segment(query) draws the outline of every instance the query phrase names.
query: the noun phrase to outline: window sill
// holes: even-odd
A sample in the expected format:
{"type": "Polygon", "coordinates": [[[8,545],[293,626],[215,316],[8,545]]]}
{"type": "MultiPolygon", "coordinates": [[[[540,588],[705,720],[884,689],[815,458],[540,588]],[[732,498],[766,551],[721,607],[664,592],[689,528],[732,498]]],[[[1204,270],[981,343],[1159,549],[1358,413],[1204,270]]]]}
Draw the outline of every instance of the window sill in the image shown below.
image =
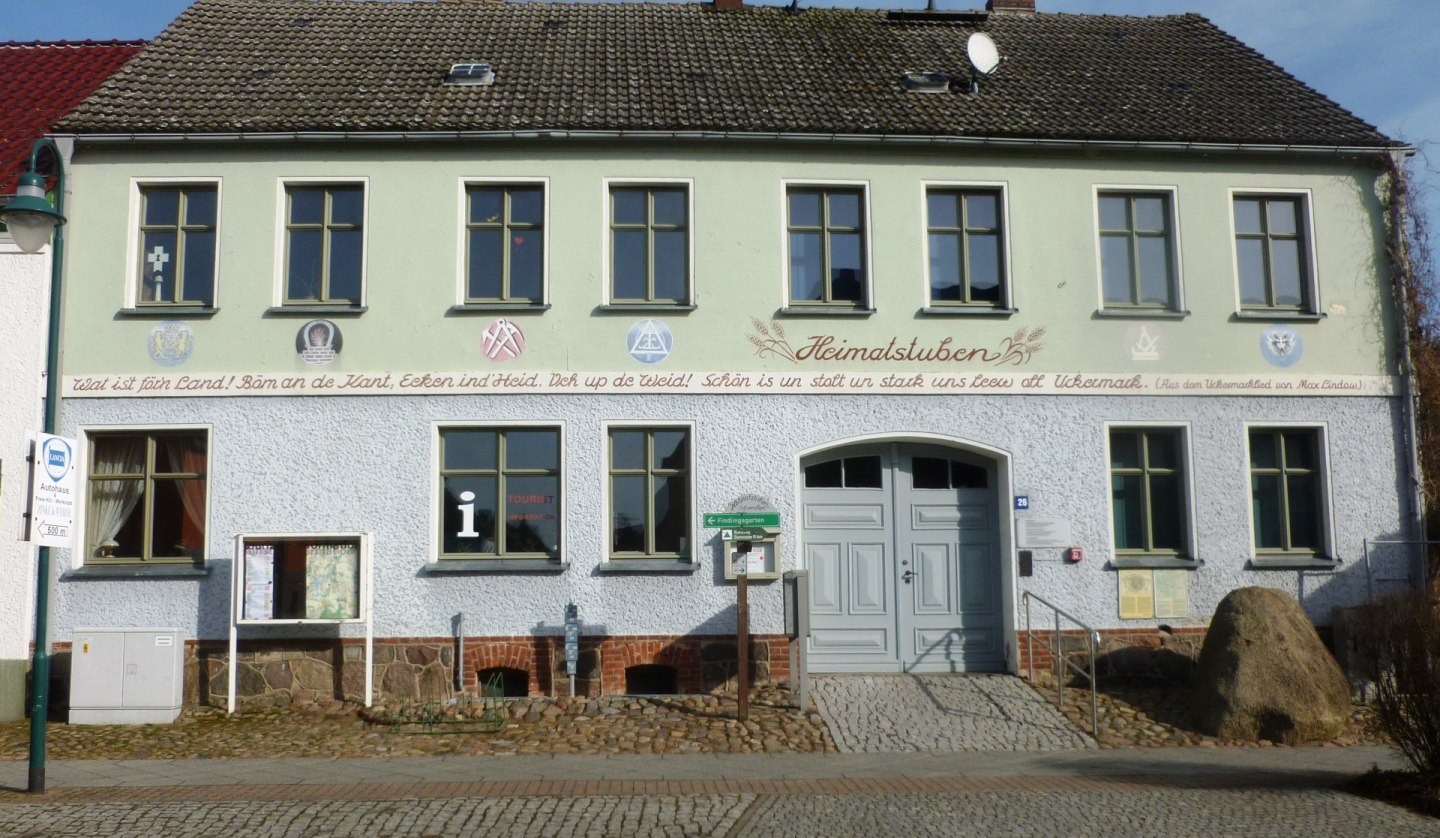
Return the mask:
{"type": "Polygon", "coordinates": [[[368,311],[368,306],[343,304],[292,304],[294,305],[272,306],[266,310],[266,316],[287,316],[306,317],[318,314],[343,315],[359,315],[368,311]]]}
{"type": "Polygon", "coordinates": [[[159,318],[194,317],[210,317],[218,312],[218,307],[204,306],[174,305],[164,306],[156,305],[122,309],[117,312],[117,317],[126,318],[141,318],[154,317],[159,318]]]}
{"type": "Polygon", "coordinates": [[[1284,556],[1255,556],[1250,559],[1246,569],[1251,570],[1335,570],[1341,563],[1340,559],[1322,557],[1284,556]]]}
{"type": "Polygon", "coordinates": [[[1317,322],[1327,317],[1327,313],[1319,312],[1305,312],[1286,310],[1242,310],[1232,313],[1233,320],[1288,321],[1317,322]]]}
{"type": "Polygon", "coordinates": [[[548,311],[552,306],[547,303],[541,303],[500,301],[492,302],[455,304],[449,310],[453,313],[467,313],[505,311],[548,311]]]}
{"type": "Polygon", "coordinates": [[[695,562],[684,560],[644,559],[619,559],[603,562],[597,566],[597,572],[604,573],[664,574],[677,575],[691,575],[699,569],[695,562]]]}
{"type": "Polygon", "coordinates": [[[921,309],[920,314],[924,316],[958,316],[1007,317],[1018,313],[1018,309],[1010,307],[1004,307],[973,305],[964,306],[960,305],[953,306],[928,306],[921,309]]]}
{"type": "Polygon", "coordinates": [[[601,312],[644,312],[648,311],[685,312],[697,310],[696,304],[678,303],[612,303],[598,306],[597,310],[601,312]]]}
{"type": "Polygon", "coordinates": [[[568,563],[543,559],[515,559],[511,560],[499,559],[489,560],[441,559],[426,565],[421,571],[422,575],[474,574],[562,574],[569,568],[568,563]]]}
{"type": "Polygon", "coordinates": [[[61,577],[62,581],[92,579],[204,578],[210,576],[210,566],[179,563],[173,564],[117,564],[93,564],[69,571],[61,577]]]}
{"type": "Polygon", "coordinates": [[[1112,557],[1109,562],[1110,567],[1114,569],[1180,569],[1197,570],[1206,563],[1202,560],[1170,556],[1155,556],[1126,555],[1112,557]]]}
{"type": "Polygon", "coordinates": [[[876,313],[875,308],[861,307],[791,306],[782,307],[779,311],[780,314],[786,316],[852,317],[868,317],[876,313]]]}
{"type": "Polygon", "coordinates": [[[1138,308],[1109,309],[1102,308],[1095,311],[1093,316],[1097,318],[1134,319],[1166,319],[1179,320],[1190,316],[1191,312],[1187,310],[1180,310],[1136,307],[1138,308]]]}

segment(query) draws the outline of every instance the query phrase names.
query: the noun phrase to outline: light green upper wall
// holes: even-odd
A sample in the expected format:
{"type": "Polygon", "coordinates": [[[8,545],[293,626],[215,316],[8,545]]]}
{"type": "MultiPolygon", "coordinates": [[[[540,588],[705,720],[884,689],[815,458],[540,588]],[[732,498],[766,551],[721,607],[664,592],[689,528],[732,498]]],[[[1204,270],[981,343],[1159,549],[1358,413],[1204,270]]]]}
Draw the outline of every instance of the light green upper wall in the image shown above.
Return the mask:
{"type": "MultiPolygon", "coordinates": [[[[825,333],[855,345],[920,343],[993,348],[1020,329],[1045,328],[1044,346],[1023,369],[1042,372],[1272,373],[1257,348],[1269,321],[1238,321],[1229,189],[1310,189],[1323,321],[1289,323],[1304,339],[1304,358],[1288,373],[1393,374],[1384,343],[1393,336],[1375,167],[1335,159],[1150,156],[1006,154],[952,147],[891,147],[746,143],[645,145],[634,143],[535,141],[528,143],[300,144],[80,145],[71,167],[66,260],[65,375],[316,370],[297,359],[293,344],[303,316],[266,316],[275,299],[280,187],[282,178],[368,177],[367,313],[333,317],[344,333],[344,352],[329,369],[335,372],[500,369],[481,354],[480,334],[495,317],[514,318],[528,335],[524,356],[504,366],[514,370],[784,370],[788,361],[758,357],[746,338],[752,318],[779,320],[790,339],[825,333]],[[221,178],[219,312],[210,317],[182,317],[196,332],[194,353],[181,368],[161,368],[148,357],[145,338],[160,317],[123,317],[133,181],[176,177],[221,178]],[[655,313],[675,335],[674,352],[661,366],[645,368],[627,355],[624,335],[645,313],[602,311],[602,246],[607,228],[605,179],[683,178],[692,180],[697,310],[655,313]],[[543,312],[451,313],[456,301],[462,178],[548,177],[550,309],[543,312]],[[864,317],[779,316],[785,294],[783,180],[861,181],[869,185],[875,315],[864,317]],[[926,317],[922,182],[1004,182],[1008,190],[1010,276],[1017,313],[1007,317],[926,317]],[[1183,294],[1188,316],[1179,320],[1100,319],[1094,203],[1096,185],[1176,187],[1183,294]],[[1136,363],[1129,353],[1136,327],[1144,322],[1160,335],[1161,360],[1136,363]]],[[[938,370],[945,366],[876,362],[809,364],[805,369],[938,370]]]]}

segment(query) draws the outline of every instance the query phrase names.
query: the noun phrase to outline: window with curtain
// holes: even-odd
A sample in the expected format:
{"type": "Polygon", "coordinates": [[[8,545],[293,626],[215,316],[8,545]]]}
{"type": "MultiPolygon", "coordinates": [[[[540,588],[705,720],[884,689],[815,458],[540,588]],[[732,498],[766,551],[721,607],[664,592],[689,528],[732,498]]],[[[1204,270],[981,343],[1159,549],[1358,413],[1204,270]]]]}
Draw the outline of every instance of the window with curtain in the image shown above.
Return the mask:
{"type": "Polygon", "coordinates": [[[205,554],[206,496],[208,438],[205,430],[91,433],[89,463],[86,562],[161,562],[178,563],[203,561],[205,554]]]}

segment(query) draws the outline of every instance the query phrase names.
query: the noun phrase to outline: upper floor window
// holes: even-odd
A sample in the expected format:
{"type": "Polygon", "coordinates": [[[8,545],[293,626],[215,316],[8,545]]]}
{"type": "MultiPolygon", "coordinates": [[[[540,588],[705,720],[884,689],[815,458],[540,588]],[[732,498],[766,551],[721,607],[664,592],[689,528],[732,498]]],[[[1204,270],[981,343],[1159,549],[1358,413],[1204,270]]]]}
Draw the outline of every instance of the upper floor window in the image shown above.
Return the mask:
{"type": "Polygon", "coordinates": [[[555,428],[445,428],[440,431],[441,558],[545,559],[559,557],[561,514],[560,491],[560,431],[555,428]]]}
{"type": "Polygon", "coordinates": [[[1117,555],[1185,557],[1189,551],[1189,508],[1187,500],[1186,467],[1181,429],[1172,428],[1112,428],[1109,434],[1111,493],[1115,551],[1117,555]]]}
{"type": "Polygon", "coordinates": [[[1311,313],[1316,311],[1305,196],[1299,195],[1237,195],[1232,199],[1241,309],[1275,309],[1311,313]]]}
{"type": "Polygon", "coordinates": [[[651,304],[688,305],[692,299],[691,274],[689,188],[683,185],[637,185],[610,187],[610,302],[621,304],[651,304]]]}
{"type": "Polygon", "coordinates": [[[609,431],[610,514],[611,518],[610,559],[643,559],[654,558],[687,561],[691,559],[691,455],[690,432],[687,428],[642,428],[618,427],[609,431]]]}
{"type": "Polygon", "coordinates": [[[1098,197],[1100,256],[1103,302],[1104,308],[1121,308],[1132,307],[1178,309],[1177,265],[1171,194],[1155,192],[1099,192],[1098,197]]]}
{"type": "Polygon", "coordinates": [[[858,187],[789,186],[786,193],[789,272],[789,304],[797,306],[831,306],[839,308],[864,309],[870,306],[868,293],[865,190],[858,187]]]}
{"type": "Polygon", "coordinates": [[[158,430],[150,431],[98,432],[89,435],[89,456],[86,561],[111,562],[187,562],[204,560],[205,545],[208,434],[203,430],[158,430]]]}
{"type": "Polygon", "coordinates": [[[217,236],[218,188],[213,184],[184,185],[152,184],[139,187],[140,208],[138,283],[136,298],[140,305],[170,305],[213,306],[215,295],[217,236]]]}
{"type": "Polygon", "coordinates": [[[1005,305],[1005,275],[1002,234],[1002,198],[999,189],[930,188],[927,192],[927,239],[929,270],[929,304],[933,306],[975,306],[998,307],[1005,305]]]}
{"type": "Polygon", "coordinates": [[[1322,487],[1321,435],[1316,428],[1252,428],[1249,433],[1250,472],[1252,488],[1254,543],[1257,553],[1286,554],[1314,557],[1325,553],[1325,518],[1322,487]]]}
{"type": "Polygon", "coordinates": [[[486,184],[471,184],[466,187],[467,214],[466,227],[466,303],[506,302],[538,304],[544,302],[545,249],[545,189],[539,184],[494,185],[486,184]]]}
{"type": "Polygon", "coordinates": [[[308,185],[291,184],[286,186],[285,237],[285,305],[323,304],[361,305],[363,297],[365,243],[364,239],[365,193],[363,185],[341,183],[308,185]]]}

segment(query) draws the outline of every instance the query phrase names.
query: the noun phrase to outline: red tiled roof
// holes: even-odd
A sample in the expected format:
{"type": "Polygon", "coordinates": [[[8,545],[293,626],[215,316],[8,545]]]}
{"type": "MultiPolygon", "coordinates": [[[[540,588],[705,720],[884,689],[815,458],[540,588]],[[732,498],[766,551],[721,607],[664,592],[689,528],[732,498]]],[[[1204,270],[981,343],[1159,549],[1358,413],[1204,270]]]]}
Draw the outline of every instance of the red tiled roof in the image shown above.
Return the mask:
{"type": "Polygon", "coordinates": [[[101,41],[86,40],[63,42],[0,42],[0,195],[13,194],[19,174],[23,172],[34,141],[43,136],[63,117],[144,46],[144,41],[101,41]]]}

